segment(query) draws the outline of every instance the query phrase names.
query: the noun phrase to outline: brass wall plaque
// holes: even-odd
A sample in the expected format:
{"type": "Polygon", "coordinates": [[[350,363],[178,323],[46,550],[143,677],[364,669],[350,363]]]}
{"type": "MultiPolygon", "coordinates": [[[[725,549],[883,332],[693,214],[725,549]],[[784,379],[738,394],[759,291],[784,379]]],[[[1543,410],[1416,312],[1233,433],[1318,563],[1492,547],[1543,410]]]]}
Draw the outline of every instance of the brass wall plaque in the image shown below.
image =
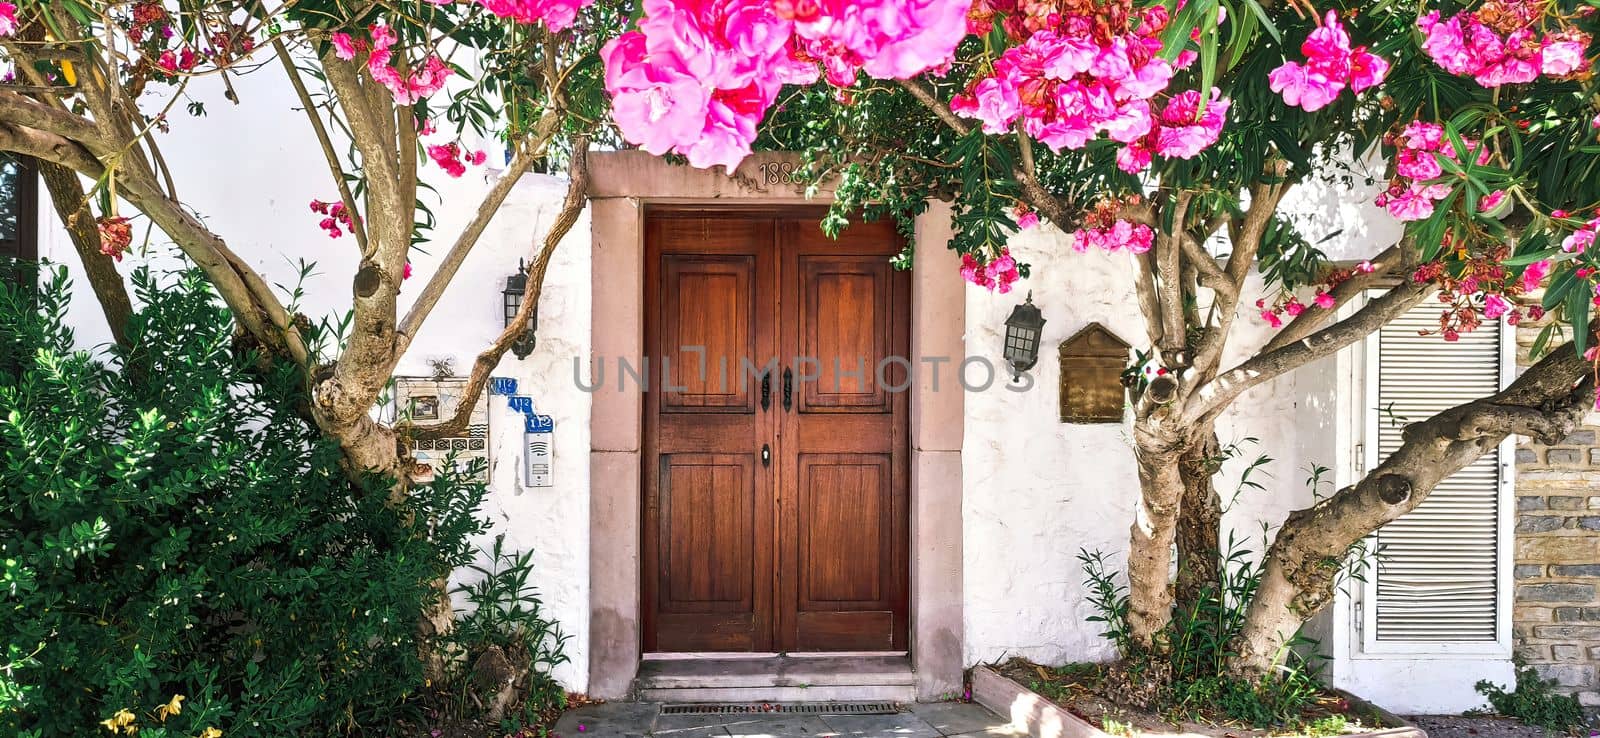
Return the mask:
{"type": "Polygon", "coordinates": [[[1129,345],[1100,324],[1092,322],[1059,345],[1059,413],[1061,422],[1086,424],[1093,423],[1118,423],[1122,421],[1125,402],[1125,391],[1120,375],[1129,362],[1129,345]]]}

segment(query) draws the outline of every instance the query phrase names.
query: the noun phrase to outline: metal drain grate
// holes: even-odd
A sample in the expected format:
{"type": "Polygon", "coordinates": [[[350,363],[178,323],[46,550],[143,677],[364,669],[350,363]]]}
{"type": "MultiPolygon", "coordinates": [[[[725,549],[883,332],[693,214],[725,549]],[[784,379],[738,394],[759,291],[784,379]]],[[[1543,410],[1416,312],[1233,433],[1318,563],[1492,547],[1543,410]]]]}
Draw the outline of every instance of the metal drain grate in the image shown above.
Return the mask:
{"type": "Polygon", "coordinates": [[[899,704],[891,702],[846,702],[832,703],[821,702],[817,703],[730,703],[708,704],[679,704],[663,705],[660,711],[661,715],[722,715],[769,714],[862,715],[893,714],[903,710],[899,704]]]}

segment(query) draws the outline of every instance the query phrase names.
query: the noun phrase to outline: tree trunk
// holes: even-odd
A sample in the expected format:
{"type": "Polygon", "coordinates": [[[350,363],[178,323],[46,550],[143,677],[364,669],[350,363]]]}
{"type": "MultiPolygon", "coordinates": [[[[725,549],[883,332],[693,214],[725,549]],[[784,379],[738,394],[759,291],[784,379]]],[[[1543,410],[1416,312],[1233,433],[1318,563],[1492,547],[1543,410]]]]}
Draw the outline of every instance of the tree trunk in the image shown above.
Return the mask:
{"type": "Polygon", "coordinates": [[[131,302],[125,286],[112,258],[100,251],[100,239],[96,221],[88,205],[82,185],[76,172],[64,166],[49,161],[37,160],[37,167],[56,211],[76,250],[90,285],[100,305],[114,339],[119,345],[128,346],[127,324],[132,312],[131,302]]]}
{"type": "Polygon", "coordinates": [[[1174,591],[1174,602],[1179,611],[1192,612],[1208,592],[1215,597],[1221,592],[1222,574],[1220,539],[1222,510],[1214,479],[1220,456],[1220,446],[1214,430],[1207,430],[1201,436],[1203,440],[1184,452],[1179,461],[1184,490],[1181,499],[1176,538],[1178,568],[1174,591]]]}
{"type": "Polygon", "coordinates": [[[1290,514],[1266,553],[1261,584],[1248,606],[1244,626],[1234,645],[1230,672],[1256,680],[1270,673],[1305,620],[1332,601],[1339,574],[1354,543],[1421,504],[1438,483],[1497,446],[1510,434],[1530,435],[1552,445],[1570,433],[1593,398],[1593,379],[1586,377],[1588,366],[1568,343],[1547,356],[1501,393],[1452,408],[1404,429],[1402,445],[1363,479],[1317,504],[1290,514]]]}
{"type": "Polygon", "coordinates": [[[1163,647],[1159,640],[1171,619],[1172,599],[1170,573],[1180,507],[1185,488],[1181,467],[1183,448],[1173,437],[1170,430],[1162,427],[1159,416],[1138,421],[1134,427],[1141,497],[1130,533],[1131,537],[1128,564],[1129,598],[1128,625],[1135,650],[1148,652],[1163,647]]]}

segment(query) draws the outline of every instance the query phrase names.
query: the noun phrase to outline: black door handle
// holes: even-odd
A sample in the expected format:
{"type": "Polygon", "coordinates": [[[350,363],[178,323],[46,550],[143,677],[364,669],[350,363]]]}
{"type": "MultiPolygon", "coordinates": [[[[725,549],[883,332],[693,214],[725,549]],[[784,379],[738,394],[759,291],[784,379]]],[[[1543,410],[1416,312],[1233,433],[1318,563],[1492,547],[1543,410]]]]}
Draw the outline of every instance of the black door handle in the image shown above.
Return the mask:
{"type": "Polygon", "coordinates": [[[771,380],[770,371],[762,373],[761,386],[761,397],[760,404],[763,411],[770,409],[771,393],[771,380]]]}
{"type": "Polygon", "coordinates": [[[769,444],[763,444],[761,451],[761,460],[764,467],[769,467],[771,460],[771,453],[769,444]]]}
{"type": "Polygon", "coordinates": [[[792,369],[786,368],[783,374],[783,406],[785,411],[789,411],[792,407],[792,369]]]}

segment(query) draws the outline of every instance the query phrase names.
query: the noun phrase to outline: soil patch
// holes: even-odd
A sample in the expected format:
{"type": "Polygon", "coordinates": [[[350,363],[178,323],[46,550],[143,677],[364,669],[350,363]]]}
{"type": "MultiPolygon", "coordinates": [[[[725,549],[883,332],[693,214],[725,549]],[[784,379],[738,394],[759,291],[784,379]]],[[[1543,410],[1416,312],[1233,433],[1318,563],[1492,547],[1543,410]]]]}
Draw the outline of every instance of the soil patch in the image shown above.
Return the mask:
{"type": "Polygon", "coordinates": [[[1429,734],[1429,738],[1543,738],[1548,734],[1543,728],[1528,725],[1511,718],[1491,716],[1420,715],[1408,718],[1429,734]]]}
{"type": "MultiPolygon", "coordinates": [[[[1004,676],[1052,701],[1095,727],[1113,735],[1132,736],[1143,734],[1189,734],[1214,738],[1267,738],[1277,736],[1333,736],[1363,733],[1404,726],[1404,722],[1365,703],[1333,690],[1326,690],[1316,696],[1291,724],[1278,728],[1258,728],[1231,718],[1221,710],[1209,705],[1197,709],[1177,708],[1161,713],[1117,703],[1105,685],[1105,664],[1071,664],[1060,667],[1045,667],[1020,658],[992,667],[1004,676]]],[[[1521,736],[1487,736],[1484,738],[1525,738],[1521,736]]]]}

